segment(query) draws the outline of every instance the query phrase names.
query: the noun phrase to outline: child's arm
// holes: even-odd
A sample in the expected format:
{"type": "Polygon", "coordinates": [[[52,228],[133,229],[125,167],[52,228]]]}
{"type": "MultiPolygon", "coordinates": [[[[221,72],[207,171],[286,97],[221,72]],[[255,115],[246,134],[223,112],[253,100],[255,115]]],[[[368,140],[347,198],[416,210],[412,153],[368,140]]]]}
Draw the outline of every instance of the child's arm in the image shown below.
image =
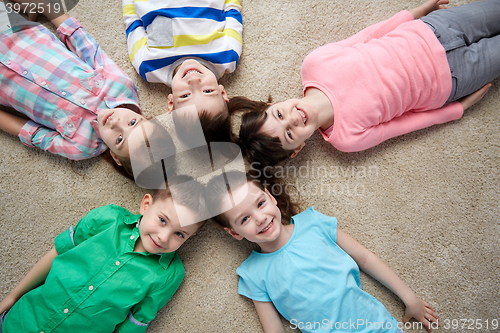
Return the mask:
{"type": "Polygon", "coordinates": [[[63,13],[61,9],[61,6],[57,7],[52,3],[45,0],[11,0],[18,3],[21,5],[21,10],[22,12],[26,11],[26,7],[29,7],[28,13],[29,11],[28,19],[32,21],[36,20],[39,14],[43,14],[48,19],[57,27],[69,17],[69,16],[63,13]],[[38,10],[38,13],[31,12],[35,9],[38,10]],[[35,4],[37,6],[28,6],[31,4],[35,4]]]}
{"type": "Polygon", "coordinates": [[[37,263],[20,282],[7,297],[0,302],[0,314],[8,310],[26,293],[36,287],[40,285],[46,278],[50,270],[53,260],[58,254],[55,248],[53,248],[37,262],[37,263]]]}
{"type": "Polygon", "coordinates": [[[278,313],[272,302],[262,302],[254,300],[253,301],[265,333],[283,333],[285,332],[278,313]]]}
{"type": "Polygon", "coordinates": [[[337,244],[348,254],[353,258],[361,269],[380,282],[394,293],[404,302],[406,307],[405,314],[403,321],[406,322],[413,318],[419,320],[430,332],[430,322],[438,322],[438,318],[430,304],[418,298],[415,294],[401,279],[397,274],[378,257],[351,237],[339,229],[337,229],[337,244]]]}
{"type": "Polygon", "coordinates": [[[441,6],[449,3],[449,0],[428,0],[428,1],[418,7],[415,8],[410,10],[410,12],[413,15],[414,19],[418,19],[430,13],[435,10],[441,9],[445,9],[447,7],[441,7],[441,6]]]}
{"type": "Polygon", "coordinates": [[[0,110],[0,130],[2,130],[13,135],[14,135],[18,136],[22,128],[28,121],[27,119],[21,117],[7,112],[3,110],[0,110]]]}

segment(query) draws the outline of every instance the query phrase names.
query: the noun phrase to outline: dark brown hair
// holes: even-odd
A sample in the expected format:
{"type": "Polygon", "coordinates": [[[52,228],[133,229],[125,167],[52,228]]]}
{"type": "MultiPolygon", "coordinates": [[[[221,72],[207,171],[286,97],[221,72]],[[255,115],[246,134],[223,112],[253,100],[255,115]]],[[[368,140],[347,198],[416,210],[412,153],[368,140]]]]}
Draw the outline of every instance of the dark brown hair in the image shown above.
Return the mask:
{"type": "Polygon", "coordinates": [[[277,205],[281,212],[282,218],[285,222],[289,222],[292,216],[298,214],[298,204],[292,201],[287,191],[283,190],[284,186],[274,177],[262,177],[260,172],[258,173],[250,171],[246,174],[240,171],[230,171],[213,178],[208,182],[206,190],[208,208],[213,220],[221,226],[231,228],[229,223],[224,214],[219,212],[224,198],[231,190],[227,184],[231,184],[233,190],[242,186],[248,182],[252,182],[263,191],[266,189],[274,196],[277,201],[277,205]],[[277,185],[280,189],[279,194],[275,189],[277,185]]]}
{"type": "Polygon", "coordinates": [[[261,169],[267,166],[273,166],[289,157],[295,151],[284,149],[279,138],[271,136],[262,132],[261,129],[267,118],[266,110],[270,107],[271,96],[268,102],[254,101],[244,97],[239,96],[231,98],[229,105],[229,113],[233,113],[241,111],[245,112],[241,118],[239,137],[235,142],[240,146],[242,153],[252,165],[257,164],[257,168],[261,169]]]}

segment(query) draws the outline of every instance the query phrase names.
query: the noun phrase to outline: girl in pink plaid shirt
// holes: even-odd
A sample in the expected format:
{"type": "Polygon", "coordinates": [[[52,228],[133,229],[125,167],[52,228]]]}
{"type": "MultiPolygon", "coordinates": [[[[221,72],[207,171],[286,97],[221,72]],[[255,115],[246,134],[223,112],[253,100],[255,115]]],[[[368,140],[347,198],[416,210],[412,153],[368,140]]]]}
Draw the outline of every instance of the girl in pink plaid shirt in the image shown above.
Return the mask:
{"type": "MultiPolygon", "coordinates": [[[[138,104],[136,89],[131,79],[105,54],[97,43],[84,29],[79,22],[58,10],[54,5],[44,1],[30,1],[16,0],[21,6],[9,6],[3,12],[4,26],[9,27],[0,34],[0,104],[13,108],[30,119],[0,110],[0,129],[17,136],[26,146],[35,147],[75,160],[90,158],[101,154],[109,147],[111,156],[118,165],[130,165],[130,157],[128,149],[128,136],[142,122],[146,120],[138,104]],[[60,40],[41,24],[25,21],[11,27],[6,14],[18,8],[21,12],[35,7],[56,25],[60,40]]],[[[38,14],[30,14],[29,19],[34,20],[38,14]]],[[[124,168],[130,173],[131,169],[124,168]]]]}

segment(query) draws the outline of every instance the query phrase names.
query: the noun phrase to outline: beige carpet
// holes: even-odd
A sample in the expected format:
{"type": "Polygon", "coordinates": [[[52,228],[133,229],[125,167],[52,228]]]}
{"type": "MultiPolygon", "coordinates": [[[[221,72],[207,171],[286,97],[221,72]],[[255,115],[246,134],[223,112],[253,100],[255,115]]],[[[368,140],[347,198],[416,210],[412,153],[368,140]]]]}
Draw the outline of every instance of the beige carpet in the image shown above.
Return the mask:
{"type": "MultiPolygon", "coordinates": [[[[500,319],[498,244],[499,234],[500,80],[496,80],[485,98],[457,121],[423,130],[394,139],[362,153],[339,153],[316,134],[299,156],[283,166],[283,173],[300,189],[302,208],[314,205],[318,211],[338,217],[340,227],[387,262],[418,295],[432,304],[443,320],[464,319],[482,320],[484,331],[492,331],[491,319],[500,319]]],[[[0,132],[0,228],[2,235],[0,246],[0,296],[4,297],[53,244],[54,237],[84,216],[92,208],[113,203],[137,213],[144,191],[114,172],[100,157],[81,162],[72,162],[22,145],[16,137],[0,132]]],[[[270,94],[277,100],[301,96],[300,66],[302,59],[315,48],[326,43],[343,39],[369,25],[390,17],[393,13],[419,5],[420,1],[372,0],[287,0],[283,1],[243,0],[244,40],[243,54],[236,72],[221,79],[229,95],[245,95],[251,98],[264,99],[270,94]]],[[[208,225],[179,250],[187,273],[181,288],[151,324],[147,332],[261,332],[262,328],[251,302],[238,295],[236,269],[251,251],[250,244],[236,241],[212,224],[208,225]]],[[[128,59],[124,28],[121,18],[121,0],[82,0],[69,14],[76,17],[105,50],[136,82],[141,106],[149,117],[166,112],[166,99],[169,89],[162,84],[147,84],[135,72],[128,59]]],[[[362,274],[363,288],[381,301],[398,321],[403,318],[404,305],[396,296],[366,275],[362,274]]],[[[479,332],[477,325],[458,329],[438,330],[444,332],[479,332]]],[[[463,1],[453,1],[453,5],[467,3],[463,1]]]]}

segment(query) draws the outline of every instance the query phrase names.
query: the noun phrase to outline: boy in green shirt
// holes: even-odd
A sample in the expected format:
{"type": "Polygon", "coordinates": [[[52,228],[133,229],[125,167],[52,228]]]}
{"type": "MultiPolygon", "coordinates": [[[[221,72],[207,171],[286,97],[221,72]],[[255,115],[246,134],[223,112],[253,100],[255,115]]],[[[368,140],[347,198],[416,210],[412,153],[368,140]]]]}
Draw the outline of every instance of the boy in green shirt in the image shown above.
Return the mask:
{"type": "Polygon", "coordinates": [[[153,195],[147,194],[143,198],[138,216],[121,207],[113,205],[93,209],[75,226],[55,237],[55,247],[42,258],[5,299],[0,302],[0,333],[38,332],[84,333],[95,332],[145,332],[149,323],[172,296],[179,286],[184,276],[184,268],[176,250],[203,225],[204,221],[197,222],[206,209],[203,195],[204,187],[199,183],[186,176],[178,176],[174,185],[170,182],[169,189],[157,190],[153,195]]]}

